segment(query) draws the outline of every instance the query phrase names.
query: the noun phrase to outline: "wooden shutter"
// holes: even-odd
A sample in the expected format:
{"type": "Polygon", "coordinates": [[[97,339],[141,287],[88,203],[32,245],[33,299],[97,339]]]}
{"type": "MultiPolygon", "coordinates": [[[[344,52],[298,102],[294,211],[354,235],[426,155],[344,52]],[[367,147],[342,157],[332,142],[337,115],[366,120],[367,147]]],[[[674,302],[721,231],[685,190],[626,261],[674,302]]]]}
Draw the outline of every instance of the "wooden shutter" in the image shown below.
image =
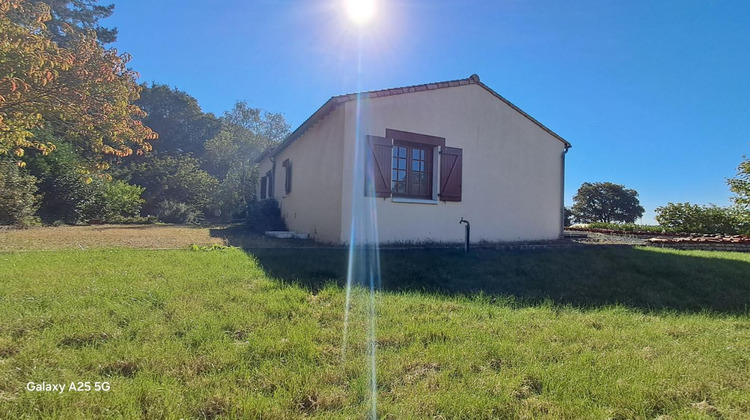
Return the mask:
{"type": "Polygon", "coordinates": [[[439,199],[442,201],[451,201],[460,202],[462,197],[462,149],[449,147],[443,147],[440,153],[440,186],[439,199]]]}
{"type": "Polygon", "coordinates": [[[268,177],[265,176],[261,177],[260,192],[260,197],[261,199],[265,199],[267,195],[267,178],[268,177]]]}
{"type": "Polygon", "coordinates": [[[285,194],[289,194],[291,192],[292,184],[292,165],[288,158],[283,163],[282,165],[285,169],[285,194]]]}
{"type": "Polygon", "coordinates": [[[391,175],[392,145],[391,140],[383,137],[371,136],[366,136],[365,182],[365,196],[387,197],[391,197],[391,175]]]}
{"type": "Polygon", "coordinates": [[[267,198],[274,198],[274,191],[275,185],[274,180],[275,164],[274,166],[274,170],[272,171],[268,171],[266,175],[268,185],[267,188],[267,198]]]}

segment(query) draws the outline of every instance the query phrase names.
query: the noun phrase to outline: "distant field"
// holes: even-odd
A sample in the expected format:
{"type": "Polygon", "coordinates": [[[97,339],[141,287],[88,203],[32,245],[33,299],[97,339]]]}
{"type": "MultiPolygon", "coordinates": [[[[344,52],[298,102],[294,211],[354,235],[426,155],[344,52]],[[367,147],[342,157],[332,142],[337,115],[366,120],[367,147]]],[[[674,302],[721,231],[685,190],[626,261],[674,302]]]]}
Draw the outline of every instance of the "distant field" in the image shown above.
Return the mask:
{"type": "MultiPolygon", "coordinates": [[[[468,256],[454,250],[389,250],[382,253],[384,291],[377,294],[377,380],[378,416],[385,418],[529,418],[614,419],[750,418],[750,254],[686,252],[634,248],[589,248],[514,252],[482,249],[468,256]]],[[[0,252],[0,418],[363,418],[369,411],[369,367],[366,358],[366,299],[361,289],[354,292],[347,356],[342,358],[345,291],[339,285],[345,272],[346,252],[334,249],[232,249],[205,251],[95,248],[91,245],[54,251],[35,251],[24,241],[24,252],[0,252]],[[109,382],[110,391],[49,393],[26,391],[27,382],[42,383],[109,382]]],[[[202,243],[193,238],[217,239],[217,233],[207,230],[181,242],[202,243]]],[[[269,245],[260,238],[250,237],[247,243],[269,245]]]]}

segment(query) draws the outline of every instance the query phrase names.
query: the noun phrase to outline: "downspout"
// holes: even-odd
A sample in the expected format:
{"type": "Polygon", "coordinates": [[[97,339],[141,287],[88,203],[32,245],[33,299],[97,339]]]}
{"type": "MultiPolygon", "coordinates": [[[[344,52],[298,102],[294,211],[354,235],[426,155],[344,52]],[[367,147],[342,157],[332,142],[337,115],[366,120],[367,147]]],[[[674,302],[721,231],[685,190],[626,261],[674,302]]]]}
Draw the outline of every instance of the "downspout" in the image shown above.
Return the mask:
{"type": "Polygon", "coordinates": [[[560,192],[561,216],[560,235],[560,239],[562,239],[565,225],[565,215],[564,196],[565,174],[565,157],[567,153],[571,146],[566,144],[563,151],[561,155],[561,181],[560,192]]]}

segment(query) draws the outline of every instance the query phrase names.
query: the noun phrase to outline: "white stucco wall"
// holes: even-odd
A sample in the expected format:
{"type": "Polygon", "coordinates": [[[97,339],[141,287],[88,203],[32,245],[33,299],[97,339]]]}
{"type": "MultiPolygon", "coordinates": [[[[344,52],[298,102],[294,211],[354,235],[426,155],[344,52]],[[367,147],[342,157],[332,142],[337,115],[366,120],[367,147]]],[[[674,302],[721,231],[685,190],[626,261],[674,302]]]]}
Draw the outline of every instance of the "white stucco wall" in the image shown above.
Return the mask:
{"type": "Polygon", "coordinates": [[[507,241],[556,239],[561,235],[562,158],[564,144],[480,86],[472,84],[463,86],[361,100],[359,113],[362,117],[358,123],[357,101],[345,103],[343,163],[341,175],[343,198],[338,240],[343,243],[350,242],[353,208],[356,222],[369,217],[367,209],[374,208],[377,213],[377,233],[380,242],[413,241],[432,241],[463,242],[464,227],[458,223],[461,217],[471,221],[472,241],[507,241]],[[360,173],[364,170],[359,166],[355,171],[355,138],[370,135],[384,136],[386,128],[444,137],[448,147],[463,148],[463,196],[461,202],[429,204],[398,203],[389,198],[364,198],[360,173]],[[367,205],[365,200],[375,200],[374,206],[367,205]]]}
{"type": "MultiPolygon", "coordinates": [[[[274,198],[279,202],[282,216],[290,230],[301,233],[306,233],[318,241],[338,243],[341,237],[341,206],[343,181],[341,175],[343,170],[344,116],[343,107],[338,107],[275,157],[276,161],[276,173],[274,189],[274,198]],[[285,194],[285,171],[282,165],[285,159],[289,159],[292,164],[292,188],[289,194],[285,194]]],[[[260,167],[261,177],[273,167],[270,159],[264,159],[260,167]]]]}

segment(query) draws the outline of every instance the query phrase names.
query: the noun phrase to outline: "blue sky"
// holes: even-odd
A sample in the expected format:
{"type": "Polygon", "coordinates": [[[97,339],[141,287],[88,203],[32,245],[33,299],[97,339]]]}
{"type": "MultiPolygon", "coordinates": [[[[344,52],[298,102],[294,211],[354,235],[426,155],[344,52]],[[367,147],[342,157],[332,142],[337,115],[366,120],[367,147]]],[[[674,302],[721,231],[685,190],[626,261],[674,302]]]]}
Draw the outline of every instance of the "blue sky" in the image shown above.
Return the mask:
{"type": "Polygon", "coordinates": [[[196,97],[204,110],[220,114],[241,99],[266,110],[283,113],[294,129],[334,94],[465,78],[476,72],[482,81],[573,144],[567,160],[566,201],[569,205],[581,182],[611,181],[637,190],[646,213],[642,222],[653,223],[653,208],[671,202],[728,205],[730,193],[724,179],[733,176],[743,156],[750,154],[750,4],[745,1],[518,1],[379,0],[376,19],[360,30],[347,19],[340,0],[273,1],[269,0],[217,0],[212,2],[188,0],[115,0],[115,14],[102,23],[119,28],[118,50],[132,54],[131,66],[142,75],[140,81],[172,85],[196,97]],[[362,55],[362,73],[357,72],[360,51],[362,55]]]}

